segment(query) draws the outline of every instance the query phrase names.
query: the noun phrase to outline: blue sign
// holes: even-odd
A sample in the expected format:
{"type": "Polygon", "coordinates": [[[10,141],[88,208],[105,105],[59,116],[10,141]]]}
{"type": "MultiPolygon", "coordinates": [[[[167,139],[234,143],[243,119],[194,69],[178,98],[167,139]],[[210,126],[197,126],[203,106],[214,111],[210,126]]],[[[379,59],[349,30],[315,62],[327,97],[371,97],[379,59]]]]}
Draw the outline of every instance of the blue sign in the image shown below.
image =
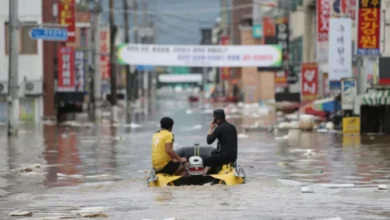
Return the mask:
{"type": "Polygon", "coordinates": [[[380,55],[380,51],[379,48],[366,49],[364,48],[358,48],[357,51],[357,55],[368,56],[378,56],[380,55]]]}
{"type": "Polygon", "coordinates": [[[329,88],[332,90],[340,90],[341,88],[341,84],[340,80],[330,80],[329,83],[329,88]]]}
{"type": "Polygon", "coordinates": [[[351,80],[346,80],[342,81],[343,87],[343,92],[349,90],[349,89],[354,87],[357,85],[355,85],[356,83],[354,79],[349,79],[351,80]]]}
{"type": "Polygon", "coordinates": [[[256,38],[257,39],[262,37],[263,35],[263,26],[261,25],[253,25],[252,30],[253,34],[253,38],[256,38]]]}
{"type": "Polygon", "coordinates": [[[57,41],[66,41],[68,37],[68,33],[66,29],[54,28],[32,28],[30,32],[30,38],[34,40],[38,40],[57,41]]]}
{"type": "Polygon", "coordinates": [[[153,71],[154,70],[154,66],[148,66],[138,65],[137,67],[136,65],[136,70],[141,71],[153,71]]]}

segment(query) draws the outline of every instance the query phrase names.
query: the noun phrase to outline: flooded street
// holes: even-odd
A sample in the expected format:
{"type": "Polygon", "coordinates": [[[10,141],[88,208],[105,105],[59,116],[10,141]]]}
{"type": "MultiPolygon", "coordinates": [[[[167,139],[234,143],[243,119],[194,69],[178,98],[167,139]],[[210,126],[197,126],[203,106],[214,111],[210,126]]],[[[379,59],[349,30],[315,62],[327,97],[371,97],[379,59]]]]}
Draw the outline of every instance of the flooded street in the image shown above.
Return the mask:
{"type": "MultiPolygon", "coordinates": [[[[30,128],[23,128],[17,138],[8,140],[3,126],[0,139],[0,219],[40,219],[44,217],[67,216],[72,215],[83,207],[101,207],[107,216],[102,219],[161,219],[173,217],[181,219],[326,219],[338,217],[345,219],[390,219],[390,197],[387,191],[378,191],[378,184],[390,184],[390,149],[388,145],[389,139],[375,136],[369,137],[344,137],[338,134],[299,132],[289,132],[290,140],[275,140],[275,134],[271,132],[252,132],[242,136],[239,140],[239,151],[238,162],[245,170],[247,177],[246,184],[233,187],[216,185],[212,186],[202,186],[147,188],[146,178],[151,167],[151,136],[158,130],[159,120],[162,116],[171,116],[174,120],[175,147],[188,146],[196,142],[205,145],[207,129],[212,116],[210,111],[204,111],[198,107],[191,108],[184,97],[172,100],[160,99],[153,111],[147,118],[136,118],[131,129],[123,125],[110,128],[108,121],[96,127],[83,125],[80,121],[81,126],[46,126],[30,128]],[[11,217],[7,214],[17,209],[29,210],[34,214],[30,217],[11,217]],[[309,186],[315,193],[301,193],[301,186],[309,186]],[[20,172],[26,167],[32,167],[32,172],[20,172]],[[329,185],[331,184],[350,184],[346,185],[329,185]]],[[[241,123],[240,119],[228,119],[239,127],[241,123]]],[[[284,136],[281,131],[277,136],[284,136]]]]}

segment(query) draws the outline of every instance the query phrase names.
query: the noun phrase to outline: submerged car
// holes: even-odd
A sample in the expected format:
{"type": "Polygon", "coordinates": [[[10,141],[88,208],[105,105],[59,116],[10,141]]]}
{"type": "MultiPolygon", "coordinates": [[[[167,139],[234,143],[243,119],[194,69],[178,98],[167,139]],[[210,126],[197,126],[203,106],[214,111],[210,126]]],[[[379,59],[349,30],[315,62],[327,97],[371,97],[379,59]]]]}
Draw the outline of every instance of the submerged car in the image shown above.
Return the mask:
{"type": "Polygon", "coordinates": [[[232,185],[236,185],[245,183],[245,178],[246,176],[243,168],[238,165],[237,162],[229,164],[224,165],[221,167],[213,167],[206,176],[204,173],[205,168],[203,165],[203,161],[202,157],[212,155],[217,153],[216,149],[212,147],[208,146],[199,146],[199,144],[195,144],[191,147],[184,147],[177,150],[177,154],[181,157],[186,157],[188,162],[185,168],[188,174],[189,175],[183,176],[174,176],[162,173],[156,173],[153,168],[147,181],[149,187],[175,186],[190,185],[203,185],[207,183],[215,184],[232,185]]]}

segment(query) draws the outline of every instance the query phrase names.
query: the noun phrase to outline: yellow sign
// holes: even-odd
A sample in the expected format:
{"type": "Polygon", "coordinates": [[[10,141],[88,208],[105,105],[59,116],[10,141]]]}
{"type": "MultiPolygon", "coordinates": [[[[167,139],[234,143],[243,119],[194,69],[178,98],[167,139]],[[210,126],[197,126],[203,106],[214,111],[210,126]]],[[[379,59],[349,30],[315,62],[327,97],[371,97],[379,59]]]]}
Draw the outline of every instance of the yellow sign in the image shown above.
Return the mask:
{"type": "Polygon", "coordinates": [[[350,148],[356,148],[360,147],[361,140],[360,135],[353,135],[345,134],[347,135],[343,135],[342,144],[343,145],[343,149],[350,148]]]}
{"type": "Polygon", "coordinates": [[[360,133],[360,117],[346,117],[344,118],[343,119],[343,133],[360,133]]]}

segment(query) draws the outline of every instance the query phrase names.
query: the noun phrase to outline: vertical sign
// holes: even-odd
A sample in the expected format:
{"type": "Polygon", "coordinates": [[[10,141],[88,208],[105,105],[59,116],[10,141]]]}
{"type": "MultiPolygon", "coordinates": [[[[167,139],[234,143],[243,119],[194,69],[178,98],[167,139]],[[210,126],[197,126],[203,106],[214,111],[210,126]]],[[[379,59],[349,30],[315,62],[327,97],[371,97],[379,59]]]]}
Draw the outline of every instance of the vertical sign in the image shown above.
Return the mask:
{"type": "Polygon", "coordinates": [[[101,74],[102,80],[108,80],[110,77],[110,61],[109,52],[110,54],[109,41],[110,41],[109,32],[108,28],[101,28],[100,33],[100,49],[101,57],[100,55],[101,74]]]}
{"type": "Polygon", "coordinates": [[[75,71],[74,64],[74,49],[70,47],[60,47],[58,51],[58,91],[74,91],[75,89],[75,78],[74,69],[75,71]]]}
{"type": "Polygon", "coordinates": [[[75,51],[75,90],[79,92],[83,92],[85,91],[85,87],[84,79],[85,75],[84,64],[84,52],[82,51],[75,51]]]}
{"type": "Polygon", "coordinates": [[[278,18],[276,24],[277,22],[276,29],[276,34],[277,42],[282,48],[282,60],[283,58],[282,65],[282,70],[284,70],[288,71],[290,66],[289,63],[289,50],[288,52],[289,44],[289,33],[288,19],[284,17],[282,18],[278,18]]]}
{"type": "Polygon", "coordinates": [[[341,78],[350,77],[352,76],[352,44],[351,33],[352,23],[350,18],[331,18],[330,21],[329,47],[329,79],[334,80],[340,80],[341,78]]]}
{"type": "Polygon", "coordinates": [[[357,93],[357,82],[356,78],[343,78],[341,81],[341,92],[342,90],[341,97],[341,104],[342,110],[353,110],[354,108],[354,101],[356,97],[357,93]]]}
{"type": "MultiPolygon", "coordinates": [[[[221,76],[220,76],[222,80],[226,80],[230,79],[230,68],[226,67],[222,67],[221,66],[220,71],[221,76]]],[[[221,36],[220,43],[222,45],[228,45],[229,38],[226,36],[221,36]]]]}
{"type": "Polygon", "coordinates": [[[271,37],[275,36],[276,32],[275,25],[273,18],[269,17],[264,17],[263,20],[263,36],[266,37],[268,36],[271,37]]]}
{"type": "Polygon", "coordinates": [[[287,76],[288,76],[286,71],[282,70],[283,71],[279,71],[275,72],[275,86],[277,89],[282,88],[286,88],[288,85],[287,76]]]}
{"type": "Polygon", "coordinates": [[[315,100],[318,96],[318,64],[316,63],[302,63],[301,67],[301,71],[302,77],[301,75],[302,83],[301,87],[302,86],[301,90],[302,96],[302,100],[315,100]]]}
{"type": "Polygon", "coordinates": [[[352,20],[355,21],[356,19],[356,6],[357,0],[345,0],[347,3],[347,13],[352,20]]]}
{"type": "Polygon", "coordinates": [[[59,24],[63,25],[67,25],[68,37],[67,42],[73,43],[77,39],[75,38],[76,20],[76,14],[75,16],[76,5],[75,0],[59,0],[58,5],[58,14],[59,24]]]}
{"type": "Polygon", "coordinates": [[[359,0],[358,10],[357,40],[357,55],[366,56],[379,56],[380,52],[380,30],[381,0],[359,0]]]}
{"type": "Polygon", "coordinates": [[[317,0],[317,54],[317,60],[319,64],[327,64],[328,60],[328,41],[329,25],[329,21],[331,13],[331,0],[317,0]]]}

